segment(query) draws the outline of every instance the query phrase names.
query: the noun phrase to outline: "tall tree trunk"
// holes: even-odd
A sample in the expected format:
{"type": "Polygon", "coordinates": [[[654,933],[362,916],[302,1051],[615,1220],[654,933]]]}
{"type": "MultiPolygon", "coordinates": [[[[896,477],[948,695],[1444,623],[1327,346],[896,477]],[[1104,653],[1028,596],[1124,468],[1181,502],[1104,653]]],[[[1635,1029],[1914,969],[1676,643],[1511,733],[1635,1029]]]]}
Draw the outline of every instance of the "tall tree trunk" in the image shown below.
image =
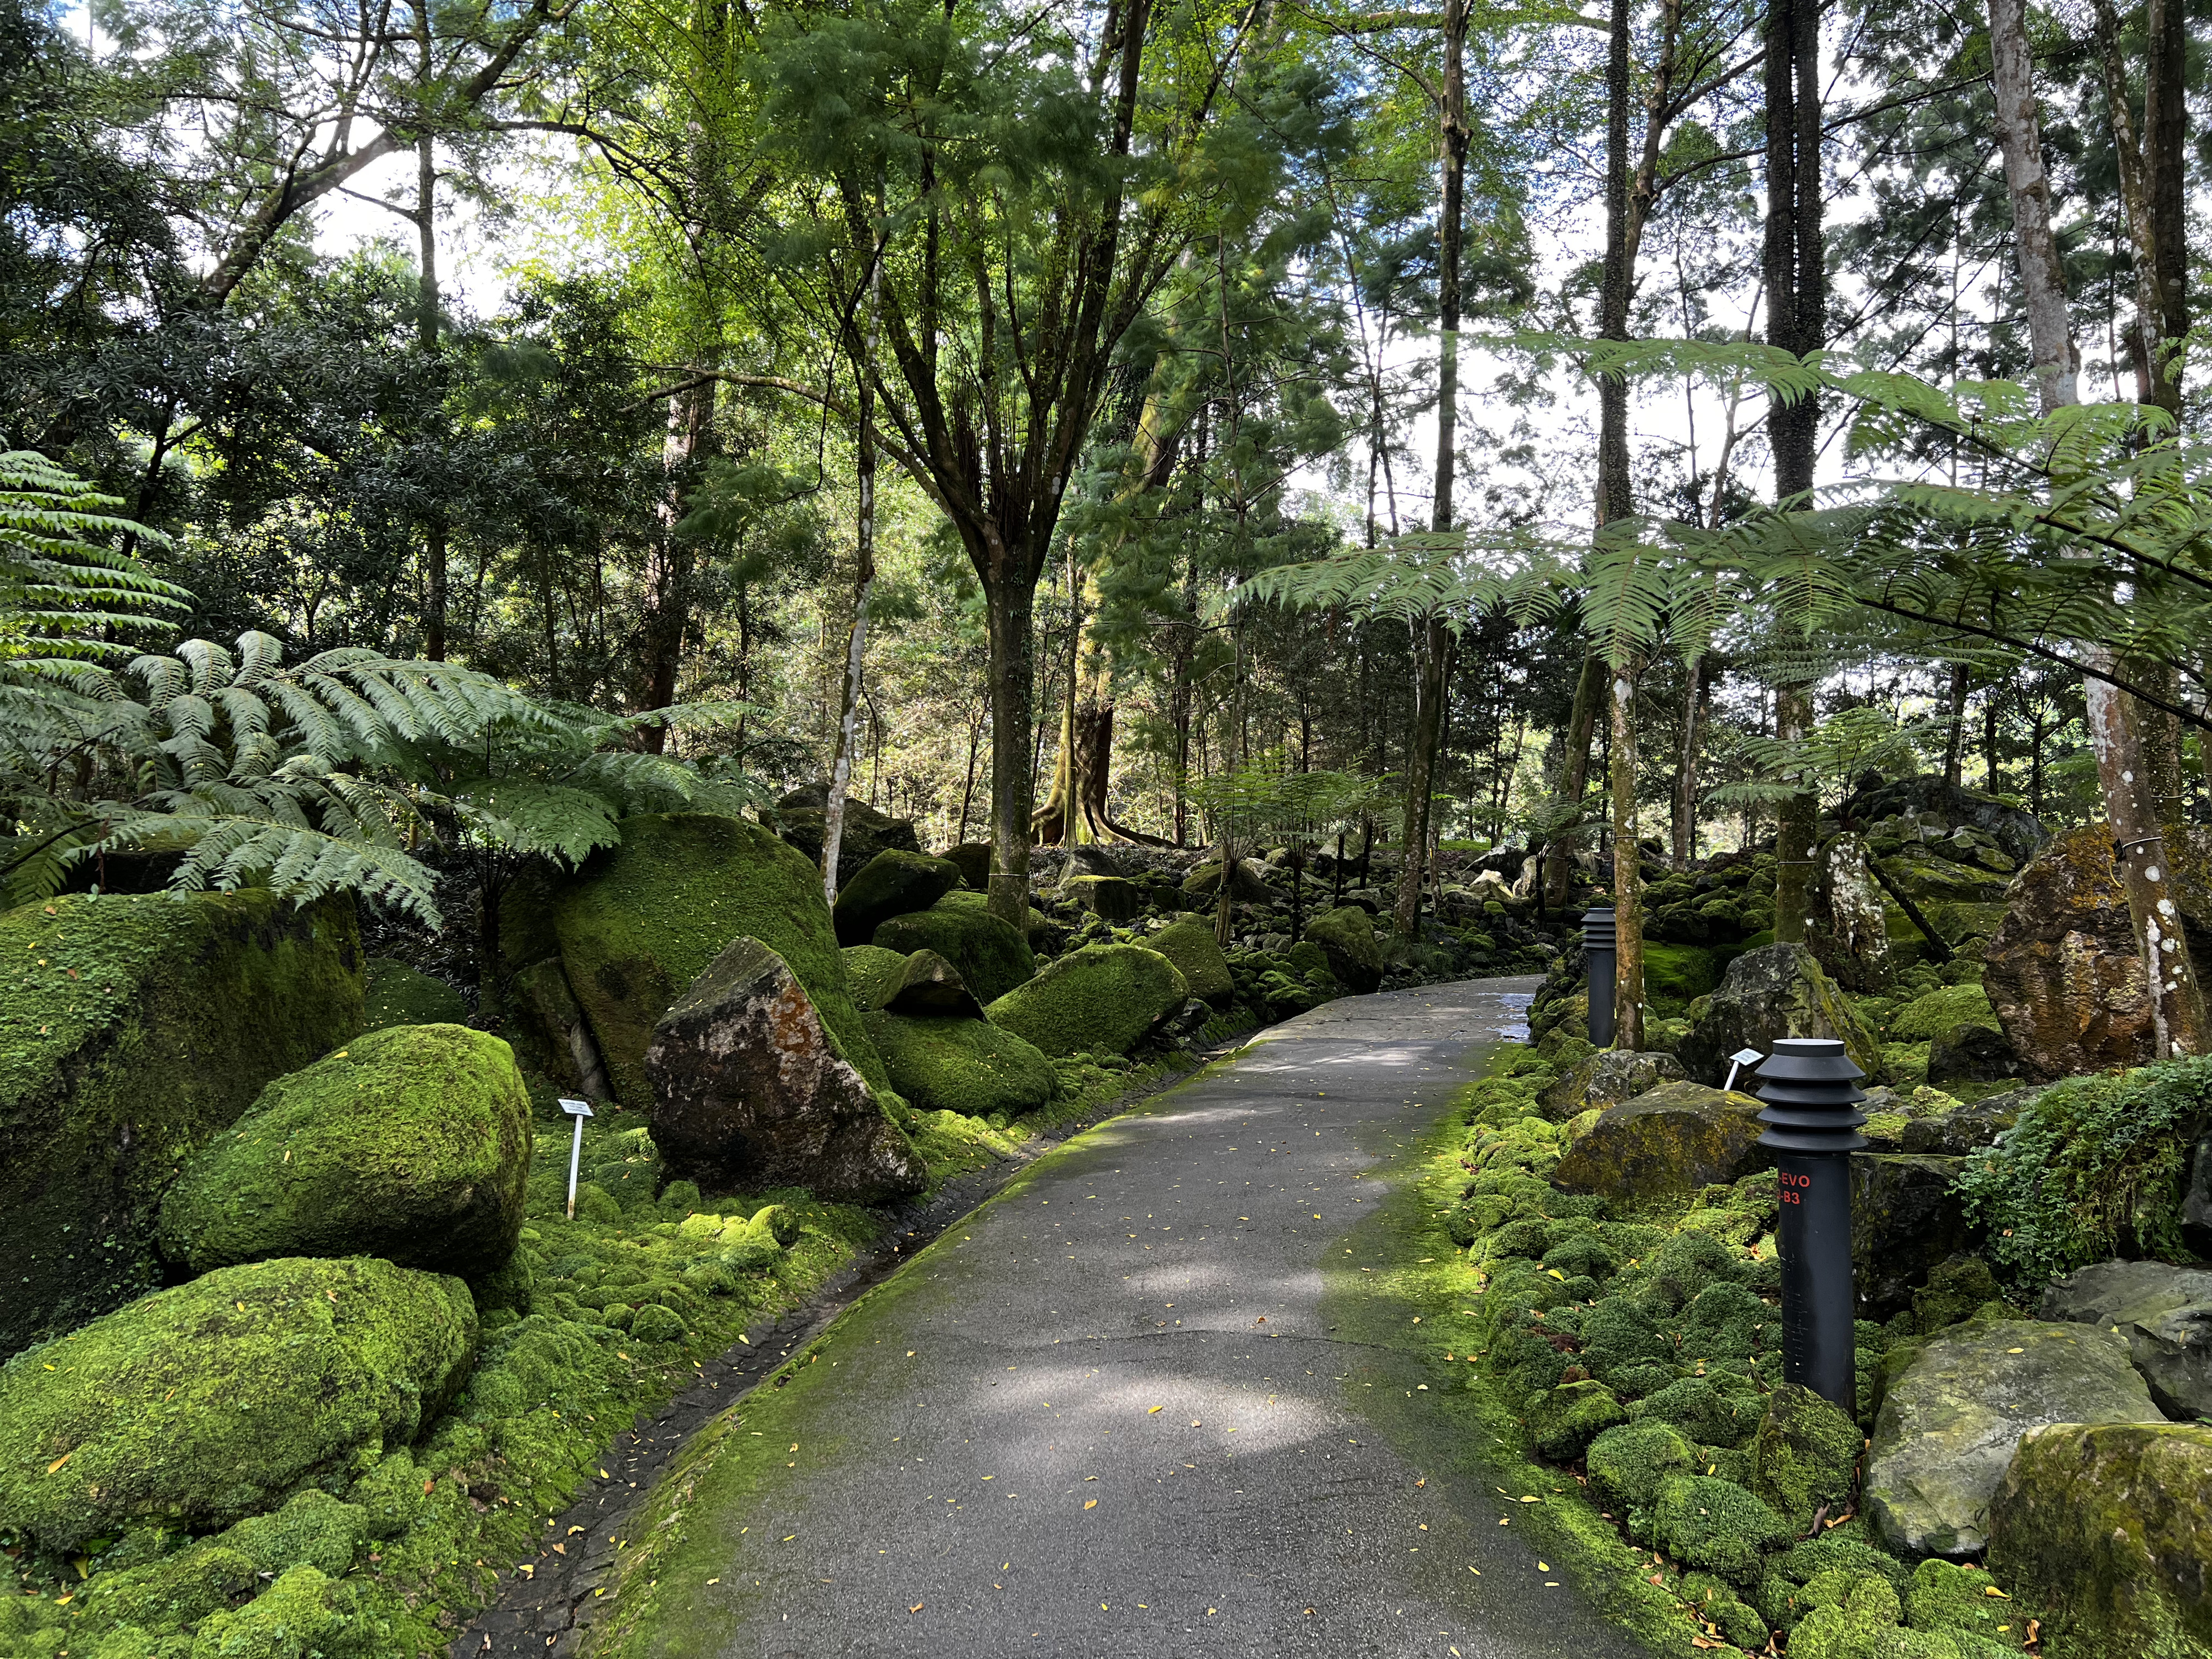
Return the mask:
{"type": "MultiPolygon", "coordinates": [[[[1826,298],[1823,242],[1819,0],[1768,0],[1765,64],[1767,209],[1763,248],[1764,283],[1768,296],[1770,342],[1801,357],[1821,348],[1825,339],[1826,298]]],[[[1778,942],[1803,942],[1818,800],[1810,790],[1802,790],[1778,810],[1775,937],[1778,942]]],[[[1820,413],[1816,398],[1808,396],[1790,404],[1775,403],[1767,418],[1778,504],[1807,504],[1814,484],[1820,413]]],[[[1777,735],[1786,741],[1802,740],[1812,720],[1808,690],[1797,684],[1776,686],[1777,735]]]]}
{"type": "Polygon", "coordinates": [[[1565,902],[1575,872],[1573,852],[1582,838],[1583,799],[1589,785],[1589,768],[1599,713],[1607,695],[1607,677],[1602,659],[1591,654],[1583,663],[1571,705],[1566,733],[1565,763],[1557,800],[1559,806],[1572,816],[1547,836],[1540,879],[1545,906],[1554,908],[1565,902]]]}
{"type": "MultiPolygon", "coordinates": [[[[838,738],[825,807],[822,873],[825,901],[834,906],[837,896],[846,796],[855,757],[871,601],[877,574],[875,548],[878,456],[872,422],[873,404],[870,378],[863,366],[855,374],[856,569],[854,609],[847,643],[838,738]]],[[[869,321],[864,351],[872,357],[876,346],[880,284],[880,249],[871,261],[869,321]]]]}
{"type": "MultiPolygon", "coordinates": [[[[440,287],[435,229],[435,174],[434,140],[426,133],[416,138],[417,191],[415,220],[418,234],[418,343],[427,359],[434,359],[440,349],[440,287]]],[[[423,648],[425,657],[431,661],[446,660],[448,577],[448,532],[443,514],[434,507],[425,520],[423,648]]]]}
{"type": "Polygon", "coordinates": [[[1611,790],[1613,826],[1614,900],[1617,924],[1615,1048],[1640,1052],[1644,1044],[1642,1011],[1644,988],[1640,849],[1637,820],[1635,683],[1642,667],[1641,659],[1633,658],[1613,669],[1609,684],[1611,790]]]}
{"type": "Polygon", "coordinates": [[[990,788],[994,855],[988,896],[988,909],[1027,935],[1029,901],[1030,827],[1033,792],[1031,762],[1035,583],[1003,568],[996,579],[984,584],[988,649],[988,675],[993,731],[990,788]]]}
{"type": "Polygon", "coordinates": [[[1965,748],[1965,714],[1971,678],[1969,667],[1964,663],[1953,664],[1948,690],[1948,720],[1944,775],[1947,784],[1955,788],[1962,786],[1965,748]]]}
{"type": "Polygon", "coordinates": [[[2021,269],[2033,373],[2044,411],[2078,404],[2077,365],[2051,218],[2051,191],[2040,148],[2039,119],[2026,27],[2025,0],[1989,0],[1993,86],[1997,131],[2014,217],[2017,257],[2021,269]]]}
{"type": "MultiPolygon", "coordinates": [[[[1464,71],[1467,0],[1445,0],[1443,16],[1445,68],[1441,124],[1443,178],[1439,241],[1439,329],[1438,423],[1431,530],[1439,533],[1453,528],[1465,167],[1469,142],[1464,71]]],[[[1442,705],[1448,688],[1451,639],[1442,617],[1431,616],[1413,635],[1417,685],[1409,732],[1402,843],[1403,860],[1393,920],[1399,933],[1410,937],[1417,930],[1434,776],[1443,726],[1442,705]]]]}
{"type": "MultiPolygon", "coordinates": [[[[2157,1054],[2206,1052],[2206,1010],[2185,942],[2177,897],[2176,853],[2187,854],[2179,835],[2171,847],[2160,797],[2161,782],[2179,772],[2165,760],[2165,728],[2139,701],[2095,678],[2084,676],[2088,729],[2108,822],[2118,846],[2132,922],[2153,1004],[2157,1054]]],[[[2039,366],[2074,361],[2063,271],[2053,240],[2016,221],[2015,243],[2030,323],[2032,356],[2039,366]]],[[[2039,124],[2027,72],[2024,21],[2014,0],[1991,0],[1993,58],[2016,58],[2021,83],[2001,94],[2000,138],[2005,149],[2008,179],[2030,175],[2039,165],[2039,124]]],[[[2148,0],[2154,47],[2148,127],[2183,119],[2177,99],[2158,104],[2159,76],[2173,72],[2170,60],[2160,57],[2166,0],[2148,0]]],[[[2039,380],[2045,412],[2065,406],[2075,396],[2073,377],[2052,374],[2039,380]]],[[[2014,190],[2014,213],[2048,218],[2047,188],[2040,196],[2014,190]]],[[[2097,645],[2091,649],[2092,665],[2110,673],[2116,665],[2109,649],[2097,645]]],[[[2154,169],[2149,218],[2159,229],[2158,183],[2154,169]]],[[[2153,382],[2162,386],[2161,361],[2179,373],[2170,358],[2153,357],[2153,382]]],[[[2148,135],[2154,154],[2163,141],[2154,130],[2148,135]]],[[[2162,325],[2162,316],[2152,315],[2146,325],[2162,325]]],[[[2125,110],[2124,91],[2115,108],[2125,110]]]]}
{"type": "Polygon", "coordinates": [[[1687,667],[1688,684],[1685,697],[1683,737],[1674,803],[1672,864],[1677,873],[1686,872],[1695,855],[1697,793],[1708,689],[1707,658],[1698,653],[1689,658],[1687,667]]]}

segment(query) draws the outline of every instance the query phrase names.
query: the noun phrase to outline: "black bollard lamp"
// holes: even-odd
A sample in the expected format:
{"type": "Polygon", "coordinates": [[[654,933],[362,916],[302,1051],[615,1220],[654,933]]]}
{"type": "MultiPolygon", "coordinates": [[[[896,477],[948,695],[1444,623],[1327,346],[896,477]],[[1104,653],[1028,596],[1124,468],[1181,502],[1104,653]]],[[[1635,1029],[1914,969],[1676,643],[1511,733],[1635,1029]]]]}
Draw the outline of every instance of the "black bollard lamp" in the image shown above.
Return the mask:
{"type": "Polygon", "coordinates": [[[1589,1041],[1599,1048],[1611,1047],[1616,1035],[1616,969],[1618,945],[1616,913],[1610,906],[1590,908],[1583,916],[1583,941],[1587,963],[1589,1005],[1588,1030],[1589,1041]]]}
{"type": "Polygon", "coordinates": [[[1783,1038],[1759,1067],[1760,1120],[1766,1127],[1759,1144],[1777,1152],[1780,1206],[1778,1240],[1782,1273],[1784,1375],[1856,1416],[1856,1397],[1854,1357],[1855,1294],[1850,1231],[1850,1154],[1869,1145],[1858,1130],[1866,1120],[1857,1105],[1867,1097],[1856,1084],[1864,1076],[1838,1039],[1783,1038]]]}

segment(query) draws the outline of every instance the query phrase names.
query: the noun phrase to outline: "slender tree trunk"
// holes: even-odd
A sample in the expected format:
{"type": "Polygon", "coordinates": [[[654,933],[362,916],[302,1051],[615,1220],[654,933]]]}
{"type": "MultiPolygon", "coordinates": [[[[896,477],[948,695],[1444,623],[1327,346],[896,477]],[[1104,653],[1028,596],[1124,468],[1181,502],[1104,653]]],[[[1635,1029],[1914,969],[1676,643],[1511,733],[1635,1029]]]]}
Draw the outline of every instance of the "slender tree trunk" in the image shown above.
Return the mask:
{"type": "Polygon", "coordinates": [[[2017,255],[2023,274],[2033,374],[2045,412],[2078,403],[2077,365],[2051,219],[2051,191],[2040,149],[2039,123],[2025,19],[2025,0],[1988,0],[1996,125],[2014,216],[2017,255]]]}
{"type": "Polygon", "coordinates": [[[1618,943],[1616,963],[1616,1048],[1639,1052],[1644,1047],[1643,1021],[1644,964],[1639,837],[1637,821],[1635,682],[1643,665],[1638,658],[1616,666],[1610,678],[1608,700],[1611,722],[1610,768],[1613,829],[1614,894],[1618,943]]]}
{"type": "Polygon", "coordinates": [[[1706,659],[1701,654],[1691,656],[1687,666],[1688,685],[1685,698],[1683,737],[1674,799],[1672,866],[1677,872],[1686,872],[1695,855],[1697,790],[1707,689],[1706,659]]]}
{"type": "Polygon", "coordinates": [[[1963,662],[1952,666],[1948,693],[1947,738],[1945,757],[1945,781],[1953,787],[1962,787],[1965,746],[1965,714],[1971,678],[1970,670],[1963,662]]]}
{"type": "MultiPolygon", "coordinates": [[[[855,756],[871,600],[877,574],[875,547],[878,457],[872,423],[873,404],[871,380],[863,368],[855,376],[856,571],[854,611],[847,643],[838,739],[826,804],[822,872],[825,901],[834,906],[837,896],[846,796],[855,756]]],[[[865,351],[872,357],[877,343],[878,300],[880,278],[879,260],[872,259],[868,329],[865,351]]]]}
{"type": "Polygon", "coordinates": [[[985,587],[989,650],[988,672],[993,730],[991,781],[993,860],[988,908],[1026,935],[1029,903],[1030,826],[1033,793],[1031,769],[1034,578],[1025,586],[1011,575],[1003,575],[985,587]]]}
{"type": "MultiPolygon", "coordinates": [[[[1774,933],[1777,943],[1803,943],[1806,939],[1814,840],[1817,826],[1817,798],[1811,787],[1802,787],[1779,805],[1777,815],[1777,875],[1774,933]]],[[[1805,687],[1777,687],[1777,736],[1785,742],[1802,742],[1812,723],[1812,703],[1805,687]]]]}
{"type": "MultiPolygon", "coordinates": [[[[1443,16],[1445,68],[1441,123],[1443,181],[1440,222],[1438,430],[1431,529],[1439,533],[1453,528],[1465,167],[1469,142],[1464,71],[1467,0],[1445,0],[1443,16]]],[[[1448,689],[1452,637],[1441,616],[1431,616],[1413,635],[1417,687],[1409,734],[1401,871],[1393,921],[1401,934],[1410,937],[1417,932],[1433,781],[1443,731],[1443,702],[1448,689]]]]}
{"type": "Polygon", "coordinates": [[[1565,736],[1565,762],[1557,802],[1572,815],[1547,837],[1540,879],[1546,907],[1557,908],[1565,902],[1575,871],[1573,852],[1582,838],[1583,798],[1588,787],[1589,763],[1599,712],[1607,696],[1607,678],[1603,662],[1595,654],[1584,659],[1577,684],[1565,736]]]}
{"type": "MultiPolygon", "coordinates": [[[[434,359],[439,352],[441,295],[435,230],[435,174],[434,140],[426,132],[416,139],[417,191],[415,221],[418,234],[418,343],[427,359],[434,359]]],[[[423,648],[425,658],[434,662],[446,660],[448,577],[447,526],[443,514],[434,507],[425,519],[423,648]]]]}

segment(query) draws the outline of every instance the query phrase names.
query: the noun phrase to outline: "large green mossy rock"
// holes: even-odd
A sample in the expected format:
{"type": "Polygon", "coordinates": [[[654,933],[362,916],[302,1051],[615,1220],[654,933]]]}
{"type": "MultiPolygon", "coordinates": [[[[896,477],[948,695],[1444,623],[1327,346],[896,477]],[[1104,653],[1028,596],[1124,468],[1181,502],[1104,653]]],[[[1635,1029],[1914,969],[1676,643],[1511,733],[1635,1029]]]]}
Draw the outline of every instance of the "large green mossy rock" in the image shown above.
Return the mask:
{"type": "Polygon", "coordinates": [[[818,872],[802,854],[760,826],[711,813],[626,817],[621,845],[597,856],[555,899],[555,927],[569,984],[590,1024],[617,1097],[635,1109],[652,1102],[642,1064],[657,1023],[732,941],[743,935],[758,939],[783,958],[842,1054],[876,1090],[889,1090],[889,1080],[849,994],[818,872]]]}
{"type": "Polygon", "coordinates": [[[1049,1059],[1024,1038],[981,1018],[910,1015],[884,1012],[867,1015],[871,1032],[900,1092],[916,1109],[954,1111],[970,1117],[1015,1116],[1037,1109],[1054,1097],[1058,1078],[1049,1059]]]}
{"type": "Polygon", "coordinates": [[[1666,1480],[1704,1468],[1695,1445],[1672,1424],[1657,1419],[1644,1419],[1606,1430],[1589,1444],[1584,1459],[1592,1495],[1640,1540],[1649,1542],[1652,1509],[1666,1480]]]}
{"type": "Polygon", "coordinates": [[[928,909],[895,917],[879,927],[872,943],[905,957],[920,950],[932,950],[949,960],[979,1000],[988,1004],[1031,978],[1036,971],[1036,957],[1026,939],[1009,923],[988,912],[984,895],[963,891],[948,894],[928,909]]]}
{"type": "Polygon", "coordinates": [[[1537,1396],[1528,1413],[1527,1424],[1532,1444],[1541,1456],[1556,1462],[1570,1462],[1582,1456],[1595,1437],[1627,1421],[1627,1414],[1611,1390],[1594,1380],[1583,1380],[1555,1387],[1537,1396]]]}
{"type": "Polygon", "coordinates": [[[1135,882],[1118,875],[1071,873],[1060,884],[1059,896],[1075,903],[1079,908],[1109,923],[1126,924],[1141,915],[1145,908],[1144,890],[1135,882]]]}
{"type": "Polygon", "coordinates": [[[452,987],[394,958],[372,957],[367,960],[364,992],[363,1029],[373,1030],[392,1026],[467,1023],[470,1010],[461,994],[452,987]]]}
{"type": "Polygon", "coordinates": [[[1342,906],[1324,913],[1305,927],[1305,937],[1321,947],[1328,960],[1329,971],[1350,994],[1370,994],[1380,987],[1383,966],[1382,951],[1370,915],[1356,906],[1342,906]]]}
{"type": "Polygon", "coordinates": [[[1959,1024],[1972,1025],[1994,1031],[2002,1030],[1990,1000],[1979,983],[1942,987],[1896,1008],[1887,1023],[1886,1034],[1889,1040],[1905,1042],[1928,1041],[1946,1036],[1959,1024]]]}
{"type": "Polygon", "coordinates": [[[1189,995],[1202,999],[1217,1009],[1226,1009],[1235,1001],[1236,985],[1211,924],[1196,917],[1179,921],[1145,939],[1146,945],[1168,958],[1183,975],[1189,995]]]}
{"type": "Polygon", "coordinates": [[[1547,1116],[1556,1122],[1565,1122],[1591,1109],[1602,1109],[1643,1095],[1666,1084],[1686,1080],[1682,1066],[1671,1054],[1612,1048],[1599,1051],[1573,1066],[1543,1090],[1539,1097],[1547,1116]]]}
{"type": "Polygon", "coordinates": [[[848,947],[868,944],[881,924],[896,915],[928,908],[946,893],[961,887],[963,878],[956,864],[915,852],[889,850],[877,854],[849,883],[841,886],[832,915],[839,945],[848,947]]]}
{"type": "Polygon", "coordinates": [[[2059,1425],[2034,1431],[2023,1439],[1990,1507],[1990,1566],[2014,1596],[2044,1613],[2046,1653],[2055,1659],[2204,1659],[2212,1653],[2212,1426],[2200,1425],[2059,1425]]]}
{"type": "Polygon", "coordinates": [[[330,1057],[270,1084],[247,1113],[190,1159],[160,1206],[159,1241],[165,1257],[193,1273],[271,1257],[375,1255],[404,1266],[477,1279],[498,1270],[513,1255],[522,1223],[532,1146],[530,1103],[511,1050],[501,1039],[453,1024],[396,1027],[364,1034],[330,1057]]]}
{"type": "Polygon", "coordinates": [[[882,1009],[898,988],[903,976],[908,958],[896,951],[865,945],[842,949],[850,996],[858,1008],[864,1013],[882,1009]]]}
{"type": "Polygon", "coordinates": [[[362,1024],[363,961],[350,898],[299,908],[261,890],[224,895],[64,896],[0,915],[0,1355],[82,1322],[161,1283],[154,1234],[155,1202],[182,1160],[243,1112],[270,1079],[300,1068],[357,1034],[362,1024]]]}
{"type": "Polygon", "coordinates": [[[1079,1053],[1126,1054],[1189,999],[1185,980],[1171,962],[1158,951],[1134,945],[1090,945],[1055,959],[1030,981],[991,1003],[987,1011],[991,1022],[1021,1036],[1049,1056],[1079,1053]]]}
{"type": "Polygon", "coordinates": [[[1710,1572],[1735,1586],[1749,1588],[1759,1582],[1765,1553],[1781,1548],[1793,1535],[1787,1523],[1765,1503],[1741,1486],[1719,1477],[1675,1475],[1662,1483],[1654,1507],[1651,1529],[1655,1547],[1685,1564],[1710,1572]]]}
{"type": "Polygon", "coordinates": [[[2024,1435],[2047,1424],[2164,1423],[2130,1361],[2126,1341],[2115,1333],[2080,1324],[1978,1320],[1923,1345],[1885,1392],[1863,1473],[1863,1508],[1884,1543],[1899,1555],[1961,1557],[1978,1554],[1989,1543],[1990,1505],[2024,1435]]]}
{"type": "Polygon", "coordinates": [[[341,1492],[392,1447],[409,1444],[460,1387],[475,1352],[477,1319],[468,1288],[457,1279],[397,1267],[381,1260],[288,1258],[227,1268],[137,1300],[64,1338],[20,1354],[0,1370],[0,1528],[64,1551],[91,1537],[145,1524],[206,1532],[276,1507],[309,1486],[341,1492]]]}
{"type": "Polygon", "coordinates": [[[1852,1060],[1870,1077],[1880,1077],[1882,1062],[1880,1043],[1808,949],[1802,945],[1773,943],[1734,957],[1689,1034],[1674,1050],[1692,1078],[1717,1085],[1727,1075],[1729,1055],[1747,1047],[1771,1054],[1777,1038],[1817,1037],[1841,1039],[1852,1060]]]}
{"type": "Polygon", "coordinates": [[[1602,1111],[1594,1125],[1577,1137],[1551,1175],[1553,1185],[1567,1192],[1630,1199],[1648,1199],[1695,1192],[1706,1186],[1733,1182],[1771,1164],[1771,1155],[1759,1148],[1760,1103],[1747,1095],[1680,1080],[1668,1083],[1602,1111]]]}

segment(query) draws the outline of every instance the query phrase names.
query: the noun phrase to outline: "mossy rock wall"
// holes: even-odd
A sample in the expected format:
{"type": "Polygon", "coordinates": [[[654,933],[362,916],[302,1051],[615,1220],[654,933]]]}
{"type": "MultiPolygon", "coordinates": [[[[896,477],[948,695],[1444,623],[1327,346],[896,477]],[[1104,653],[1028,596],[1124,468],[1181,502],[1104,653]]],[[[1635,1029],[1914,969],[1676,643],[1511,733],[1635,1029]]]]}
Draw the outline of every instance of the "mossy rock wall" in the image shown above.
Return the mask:
{"type": "Polygon", "coordinates": [[[625,818],[621,845],[598,856],[555,900],[554,923],[570,987],[586,1012],[618,1099],[641,1109],[652,1101],[642,1063],[658,1021],[732,941],[741,935],[758,939],[781,956],[804,989],[842,1055],[878,1091],[890,1091],[890,1079],[848,992],[844,967],[817,872],[803,854],[758,825],[715,814],[672,814],[625,818]]]}
{"type": "Polygon", "coordinates": [[[532,1146],[530,1104],[511,1049],[501,1039],[449,1024],[368,1032],[330,1057],[270,1084],[246,1115],[191,1158],[161,1204],[159,1235],[164,1255],[195,1274],[246,1261],[290,1255],[378,1255],[404,1266],[478,1278],[501,1268],[513,1255],[522,1223],[532,1146]]]}
{"type": "Polygon", "coordinates": [[[228,1268],[139,1300],[0,1368],[0,1530],[28,1536],[49,1549],[67,1550],[94,1536],[145,1524],[206,1532],[276,1507],[310,1486],[341,1492],[392,1448],[409,1444],[458,1389],[474,1355],[477,1329],[474,1302],[461,1281],[364,1258],[331,1261],[291,1258],[228,1268]]]}
{"type": "Polygon", "coordinates": [[[270,1079],[301,1067],[359,1032],[363,1018],[363,958],[350,898],[299,908],[261,890],[228,895],[66,896],[0,914],[0,957],[9,974],[0,992],[0,1249],[9,1292],[0,1298],[0,1355],[86,1322],[161,1283],[154,1237],[155,1200],[184,1159],[244,1112],[270,1079]]]}

